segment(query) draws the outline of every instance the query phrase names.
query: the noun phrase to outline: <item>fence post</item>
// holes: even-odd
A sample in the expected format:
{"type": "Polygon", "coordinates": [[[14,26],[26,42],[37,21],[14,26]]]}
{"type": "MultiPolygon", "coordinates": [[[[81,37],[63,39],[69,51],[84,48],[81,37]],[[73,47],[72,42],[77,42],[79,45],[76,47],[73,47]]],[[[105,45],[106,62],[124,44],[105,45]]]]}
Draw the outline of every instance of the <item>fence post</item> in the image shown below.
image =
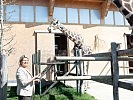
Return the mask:
{"type": "MultiPolygon", "coordinates": [[[[38,50],[37,55],[37,64],[39,68],[39,73],[41,76],[41,63],[40,65],[41,57],[41,52],[42,51],[38,50]]],[[[41,86],[42,88],[42,86],[41,82],[42,84],[41,79],[40,77],[39,91],[40,96],[42,92],[41,86]]]]}
{"type": "Polygon", "coordinates": [[[114,42],[112,42],[111,45],[111,52],[112,56],[111,65],[111,70],[112,74],[111,72],[112,76],[113,82],[112,80],[113,84],[113,97],[114,99],[112,100],[119,100],[119,93],[118,88],[118,84],[119,80],[118,82],[119,78],[119,69],[118,64],[117,51],[117,44],[114,42]]]}
{"type": "Polygon", "coordinates": [[[35,67],[34,69],[35,65],[35,54],[32,54],[32,75],[35,76],[35,67]]]}
{"type": "MultiPolygon", "coordinates": [[[[84,87],[83,80],[82,79],[78,81],[80,82],[79,84],[80,88],[79,86],[79,92],[81,95],[84,91],[84,87]]],[[[83,76],[83,61],[79,61],[79,72],[80,76],[83,76]]],[[[82,49],[79,49],[79,56],[82,57],[82,49]]]]}
{"type": "Polygon", "coordinates": [[[0,100],[8,100],[6,99],[7,95],[7,71],[6,60],[6,56],[4,55],[0,55],[0,100]]]}
{"type": "MultiPolygon", "coordinates": [[[[75,61],[76,67],[76,75],[79,76],[79,61],[75,61]]],[[[79,89],[80,85],[79,87],[80,84],[78,83],[81,81],[77,80],[76,81],[77,93],[79,93],[80,89],[79,91],[80,87],[79,89]]],[[[76,51],[74,51],[75,53],[74,57],[75,56],[79,56],[79,49],[77,49],[76,46],[74,50],[76,51]]]]}

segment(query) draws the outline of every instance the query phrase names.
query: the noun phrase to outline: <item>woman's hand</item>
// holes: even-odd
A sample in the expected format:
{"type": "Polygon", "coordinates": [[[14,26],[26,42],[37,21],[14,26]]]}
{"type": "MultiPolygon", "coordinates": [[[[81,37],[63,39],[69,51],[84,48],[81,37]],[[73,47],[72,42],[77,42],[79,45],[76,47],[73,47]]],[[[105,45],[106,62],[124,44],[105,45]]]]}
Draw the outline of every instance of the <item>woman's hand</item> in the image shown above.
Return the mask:
{"type": "Polygon", "coordinates": [[[39,79],[39,75],[37,75],[32,78],[33,80],[38,79],[39,79]]]}
{"type": "Polygon", "coordinates": [[[33,77],[33,81],[40,82],[40,74],[37,75],[33,77]]]}
{"type": "Polygon", "coordinates": [[[36,79],[33,81],[37,82],[40,82],[40,79],[36,79]]]}

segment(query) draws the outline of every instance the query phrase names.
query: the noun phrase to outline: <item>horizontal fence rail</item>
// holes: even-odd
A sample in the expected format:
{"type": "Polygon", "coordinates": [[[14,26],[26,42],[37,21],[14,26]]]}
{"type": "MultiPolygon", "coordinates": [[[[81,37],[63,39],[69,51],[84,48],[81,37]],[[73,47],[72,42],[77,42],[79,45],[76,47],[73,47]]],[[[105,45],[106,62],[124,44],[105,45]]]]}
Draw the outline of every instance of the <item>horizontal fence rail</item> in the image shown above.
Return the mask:
{"type": "MultiPolygon", "coordinates": [[[[120,50],[117,51],[118,53],[117,52],[118,56],[133,56],[133,48],[130,49],[120,50]]],[[[93,54],[83,55],[85,56],[98,57],[108,57],[112,55],[111,52],[105,52],[103,53],[99,53],[93,54]]]]}
{"type": "MultiPolygon", "coordinates": [[[[74,60],[81,61],[111,61],[111,57],[75,57],[61,56],[57,56],[56,55],[55,60],[59,61],[63,61],[61,60],[66,61],[76,61],[74,60]]],[[[121,61],[133,61],[133,57],[118,57],[118,60],[121,61]]]]}
{"type": "MultiPolygon", "coordinates": [[[[55,81],[56,80],[57,81],[61,81],[66,80],[64,81],[77,80],[92,80],[99,79],[97,80],[102,79],[110,79],[113,77],[108,75],[109,76],[93,76],[89,75],[87,76],[60,76],[56,77],[55,81]]],[[[133,77],[133,75],[119,75],[119,79],[126,79],[124,78],[128,79],[132,79],[133,77]]]]}

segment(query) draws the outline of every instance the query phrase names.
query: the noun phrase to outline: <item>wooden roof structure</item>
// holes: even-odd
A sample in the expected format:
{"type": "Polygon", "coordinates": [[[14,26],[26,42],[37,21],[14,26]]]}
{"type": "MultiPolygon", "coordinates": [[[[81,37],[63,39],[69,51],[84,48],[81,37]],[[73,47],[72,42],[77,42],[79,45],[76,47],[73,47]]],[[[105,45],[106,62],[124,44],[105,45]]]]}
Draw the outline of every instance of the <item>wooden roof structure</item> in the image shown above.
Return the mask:
{"type": "Polygon", "coordinates": [[[107,14],[109,9],[111,8],[115,8],[116,10],[116,8],[113,3],[112,0],[49,0],[49,16],[52,16],[53,14],[54,9],[55,5],[59,5],[57,4],[61,3],[65,6],[66,5],[73,5],[74,8],[74,6],[79,7],[92,7],[99,8],[101,13],[101,18],[104,19],[105,18],[107,14]]]}
{"type": "Polygon", "coordinates": [[[22,4],[26,2],[28,3],[26,4],[41,5],[39,4],[43,5],[47,5],[49,10],[49,16],[52,16],[53,15],[54,7],[58,6],[60,7],[64,7],[68,8],[66,7],[82,8],[91,8],[96,9],[94,8],[100,9],[101,15],[101,19],[104,19],[105,18],[107,14],[109,9],[117,10],[116,9],[116,8],[114,4],[113,5],[113,0],[25,0],[27,1],[23,0],[4,0],[4,2],[12,2],[14,1],[18,3],[18,4],[20,3],[22,4]]]}

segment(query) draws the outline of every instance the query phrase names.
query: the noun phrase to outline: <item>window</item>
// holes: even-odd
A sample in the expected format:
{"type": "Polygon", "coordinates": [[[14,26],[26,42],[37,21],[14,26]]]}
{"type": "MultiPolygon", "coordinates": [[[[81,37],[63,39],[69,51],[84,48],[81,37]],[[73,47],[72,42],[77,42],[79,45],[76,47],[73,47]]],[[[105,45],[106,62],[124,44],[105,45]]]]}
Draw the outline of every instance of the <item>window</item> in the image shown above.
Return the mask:
{"type": "Polygon", "coordinates": [[[19,6],[17,5],[6,5],[6,21],[10,21],[17,22],[19,21],[19,6]]]}
{"type": "MultiPolygon", "coordinates": [[[[49,18],[48,11],[48,7],[42,6],[34,6],[22,5],[24,6],[16,5],[6,5],[5,12],[6,10],[6,13],[5,17],[4,17],[7,22],[33,22],[44,23],[48,23],[48,16],[49,18]]],[[[55,7],[54,10],[53,14],[53,18],[59,19],[58,20],[62,23],[81,24],[101,24],[100,11],[95,9],[85,9],[71,8],[55,7]]],[[[108,13],[106,17],[105,18],[105,25],[123,25],[129,26],[129,24],[128,22],[123,16],[120,12],[116,11],[108,11],[108,13]]]]}
{"type": "Polygon", "coordinates": [[[80,24],[89,24],[90,23],[89,10],[87,9],[81,9],[79,10],[80,18],[80,24]]]}
{"type": "Polygon", "coordinates": [[[105,24],[111,25],[115,25],[114,24],[113,11],[108,11],[107,17],[105,17],[105,24]]]}
{"type": "Polygon", "coordinates": [[[120,12],[116,12],[115,10],[114,14],[115,18],[115,25],[124,25],[124,20],[123,16],[120,12]]]}
{"type": "Polygon", "coordinates": [[[33,6],[21,6],[21,21],[24,22],[34,22],[34,13],[33,6]]]}
{"type": "Polygon", "coordinates": [[[68,8],[68,23],[78,23],[78,9],[74,8],[68,8]]]}
{"type": "Polygon", "coordinates": [[[91,24],[100,24],[100,11],[98,10],[90,10],[91,12],[91,24]]]}
{"type": "Polygon", "coordinates": [[[36,22],[48,22],[48,8],[46,7],[36,6],[36,22]]]}
{"type": "Polygon", "coordinates": [[[54,13],[53,14],[54,18],[58,19],[59,20],[61,21],[59,22],[66,23],[66,8],[62,8],[56,7],[54,9],[54,13]]]}

